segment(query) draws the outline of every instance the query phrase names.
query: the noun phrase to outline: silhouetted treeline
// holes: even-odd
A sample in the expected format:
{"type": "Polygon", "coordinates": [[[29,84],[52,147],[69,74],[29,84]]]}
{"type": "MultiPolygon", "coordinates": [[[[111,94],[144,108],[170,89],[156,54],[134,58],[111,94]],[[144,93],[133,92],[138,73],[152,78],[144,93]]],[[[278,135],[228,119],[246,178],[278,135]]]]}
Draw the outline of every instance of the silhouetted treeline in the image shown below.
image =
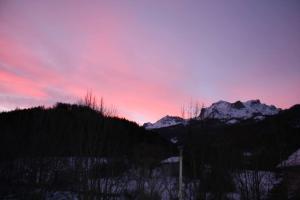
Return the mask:
{"type": "Polygon", "coordinates": [[[181,142],[185,144],[185,150],[187,158],[192,151],[196,155],[199,162],[212,163],[218,162],[217,161],[216,157],[221,159],[222,166],[234,167],[238,167],[245,158],[244,154],[248,154],[248,159],[251,159],[251,162],[245,162],[254,165],[260,165],[252,167],[268,168],[273,167],[282,159],[286,159],[289,154],[300,148],[300,105],[296,105],[291,108],[283,111],[277,115],[268,117],[262,121],[246,120],[240,123],[232,125],[228,125],[216,120],[211,119],[202,121],[194,120],[187,126],[182,126],[182,125],[155,130],[162,136],[168,138],[177,137],[181,142]]]}
{"type": "MultiPolygon", "coordinates": [[[[143,144],[155,149],[171,147],[169,143],[158,136],[154,134],[150,135],[142,128],[135,123],[122,118],[105,116],[100,112],[94,110],[87,106],[58,103],[52,108],[47,108],[39,107],[22,110],[18,110],[0,113],[0,150],[1,158],[21,157],[32,156],[113,156],[131,156],[134,152],[139,151],[140,145],[143,144]]],[[[167,149],[162,149],[161,152],[167,152],[167,149]]]]}

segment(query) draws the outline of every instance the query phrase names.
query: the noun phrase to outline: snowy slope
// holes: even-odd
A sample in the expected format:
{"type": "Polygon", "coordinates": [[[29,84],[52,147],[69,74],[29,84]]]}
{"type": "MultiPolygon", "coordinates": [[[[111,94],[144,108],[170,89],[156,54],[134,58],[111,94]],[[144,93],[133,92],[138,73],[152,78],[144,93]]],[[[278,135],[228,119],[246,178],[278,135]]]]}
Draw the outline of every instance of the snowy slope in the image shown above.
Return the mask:
{"type": "Polygon", "coordinates": [[[178,156],[173,156],[175,157],[170,157],[162,161],[161,160],[161,164],[165,164],[178,163],[180,159],[178,156]]]}
{"type": "Polygon", "coordinates": [[[243,120],[253,118],[256,120],[260,120],[264,119],[265,116],[269,116],[274,115],[279,113],[280,109],[279,109],[272,105],[267,105],[262,103],[258,100],[251,100],[244,102],[238,101],[234,103],[230,103],[225,101],[219,101],[215,103],[213,103],[210,107],[202,109],[200,116],[201,119],[205,119],[209,118],[214,119],[219,119],[224,121],[228,121],[228,124],[232,124],[236,123],[240,120],[243,120]]]}
{"type": "Polygon", "coordinates": [[[277,167],[281,168],[282,167],[289,167],[300,166],[300,149],[298,149],[298,150],[289,156],[288,159],[279,164],[277,167]]]}
{"type": "Polygon", "coordinates": [[[182,118],[174,116],[169,116],[167,115],[156,122],[154,123],[146,123],[142,126],[149,130],[151,129],[155,129],[160,128],[172,126],[180,124],[184,124],[185,122],[186,121],[182,118]]]}

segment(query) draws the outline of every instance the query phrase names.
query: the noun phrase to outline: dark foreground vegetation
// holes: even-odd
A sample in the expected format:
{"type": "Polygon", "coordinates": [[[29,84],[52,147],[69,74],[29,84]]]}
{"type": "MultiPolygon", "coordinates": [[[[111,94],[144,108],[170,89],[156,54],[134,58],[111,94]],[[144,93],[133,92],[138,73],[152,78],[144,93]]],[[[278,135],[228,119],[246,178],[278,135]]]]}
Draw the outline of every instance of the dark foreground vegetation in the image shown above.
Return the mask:
{"type": "MultiPolygon", "coordinates": [[[[300,107],[296,106],[277,115],[261,121],[247,121],[234,125],[226,125],[214,120],[190,121],[189,125],[164,128],[153,131],[147,131],[133,122],[108,115],[103,112],[102,108],[97,109],[89,104],[85,105],[74,105],[59,103],[52,108],[39,107],[0,113],[0,199],[155,199],[176,199],[178,190],[177,171],[178,163],[162,163],[161,161],[169,157],[177,155],[177,147],[168,140],[175,137],[184,145],[184,199],[241,199],[245,200],[276,199],[295,199],[299,197],[299,190],[290,190],[290,182],[285,181],[287,172],[282,168],[278,168],[279,163],[300,147],[300,107]]],[[[297,177],[299,167],[293,169],[297,177]]]]}
{"type": "MultiPolygon", "coordinates": [[[[159,150],[159,148],[169,148],[168,143],[156,134],[149,134],[135,123],[127,120],[116,117],[107,116],[86,106],[59,103],[52,108],[46,109],[42,107],[14,111],[0,114],[0,125],[1,129],[0,142],[0,149],[2,158],[22,157],[27,156],[99,156],[103,157],[112,156],[131,156],[136,152],[142,152],[142,147],[147,147],[159,150]]],[[[161,152],[166,152],[166,150],[161,150],[161,152]]]]}
{"type": "Polygon", "coordinates": [[[300,198],[300,182],[292,183],[285,180],[292,170],[293,172],[293,178],[300,180],[300,166],[279,167],[280,163],[300,148],[300,105],[296,105],[291,108],[283,111],[277,115],[268,117],[262,121],[250,120],[246,120],[240,123],[232,125],[228,125],[216,120],[211,119],[205,120],[191,120],[188,126],[181,125],[159,129],[156,132],[168,139],[175,138],[185,145],[184,151],[185,165],[185,175],[191,178],[200,180],[201,184],[197,185],[199,192],[204,199],[205,193],[213,191],[216,195],[216,199],[223,199],[223,194],[230,191],[233,192],[239,187],[241,194],[240,199],[295,199],[300,198]],[[267,195],[263,195],[262,188],[265,183],[263,179],[267,172],[271,172],[275,176],[275,180],[269,180],[273,186],[267,190],[267,195]],[[288,184],[299,184],[295,189],[290,189],[293,185],[288,184]],[[232,173],[235,173],[236,178],[232,178],[232,173]],[[233,179],[241,184],[234,183],[233,179]],[[207,174],[207,164],[209,170],[207,174]]]}
{"type": "Polygon", "coordinates": [[[214,119],[200,120],[191,120],[188,126],[181,125],[159,129],[154,131],[169,140],[174,137],[185,145],[186,153],[190,155],[195,154],[198,158],[196,160],[208,163],[218,162],[223,163],[222,166],[226,165],[229,167],[238,167],[245,166],[245,162],[243,162],[244,156],[246,154],[251,157],[251,162],[246,162],[248,168],[268,169],[273,168],[281,161],[300,147],[300,105],[295,106],[276,115],[268,117],[261,121],[254,120],[250,119],[233,125],[228,125],[214,119]]]}
{"type": "Polygon", "coordinates": [[[88,196],[92,194],[106,196],[103,193],[111,194],[112,190],[104,187],[108,187],[99,182],[100,178],[115,177],[121,176],[126,170],[143,166],[149,168],[157,164],[163,159],[175,152],[175,147],[169,142],[161,137],[157,134],[149,134],[135,123],[124,119],[104,115],[104,113],[84,105],[74,105],[59,103],[52,108],[47,108],[39,107],[28,109],[2,113],[0,115],[0,125],[1,129],[0,140],[0,193],[3,197],[9,194],[15,194],[19,198],[26,198],[31,199],[33,194],[36,194],[37,190],[50,191],[76,191],[88,196]],[[92,183],[88,183],[90,179],[98,180],[92,183]]]}

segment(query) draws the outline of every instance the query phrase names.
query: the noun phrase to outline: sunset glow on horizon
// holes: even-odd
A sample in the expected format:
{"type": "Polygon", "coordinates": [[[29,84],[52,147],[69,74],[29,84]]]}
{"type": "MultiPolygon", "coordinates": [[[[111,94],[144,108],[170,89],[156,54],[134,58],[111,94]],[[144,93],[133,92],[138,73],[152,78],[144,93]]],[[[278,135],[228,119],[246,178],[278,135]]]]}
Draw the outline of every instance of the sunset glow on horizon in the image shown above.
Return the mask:
{"type": "Polygon", "coordinates": [[[300,103],[300,2],[295,0],[285,1],[277,0],[265,1],[115,1],[27,0],[28,1],[0,0],[0,111],[41,105],[50,106],[58,102],[76,103],[90,90],[98,97],[103,97],[107,106],[114,105],[117,109],[119,115],[142,124],[149,121],[153,122],[166,115],[180,115],[180,108],[192,99],[200,102],[207,106],[216,101],[223,100],[233,102],[239,100],[259,99],[264,103],[286,108],[300,103]]]}

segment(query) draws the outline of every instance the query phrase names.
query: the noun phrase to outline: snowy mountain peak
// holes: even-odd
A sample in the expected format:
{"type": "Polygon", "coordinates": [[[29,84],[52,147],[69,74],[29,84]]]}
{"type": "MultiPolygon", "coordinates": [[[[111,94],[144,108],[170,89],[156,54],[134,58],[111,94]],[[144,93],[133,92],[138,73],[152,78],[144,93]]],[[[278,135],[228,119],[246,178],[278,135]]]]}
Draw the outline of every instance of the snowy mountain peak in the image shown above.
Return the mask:
{"type": "Polygon", "coordinates": [[[151,129],[155,129],[160,128],[172,126],[180,124],[182,124],[186,121],[184,119],[176,116],[171,116],[167,115],[156,122],[154,123],[149,123],[149,122],[144,124],[143,127],[144,127],[149,130],[151,129]]]}
{"type": "MultiPolygon", "coordinates": [[[[213,103],[210,107],[206,108],[202,108],[200,115],[197,119],[218,119],[228,124],[236,124],[242,120],[251,119],[258,120],[256,121],[263,120],[267,116],[278,114],[281,109],[277,108],[272,105],[267,105],[263,103],[259,100],[249,100],[244,102],[238,101],[231,103],[226,101],[220,100],[220,101],[213,103]]],[[[152,129],[156,129],[182,124],[188,124],[188,119],[186,120],[180,117],[172,116],[167,115],[154,123],[147,122],[142,126],[149,130],[152,129]]]]}
{"type": "Polygon", "coordinates": [[[201,119],[207,119],[205,118],[215,119],[219,119],[225,121],[229,121],[232,125],[232,119],[236,119],[236,121],[241,120],[253,118],[258,119],[262,119],[266,116],[274,115],[279,113],[280,109],[279,109],[272,105],[267,105],[260,102],[260,100],[250,100],[245,102],[237,101],[233,103],[228,102],[224,101],[219,101],[215,103],[213,103],[210,107],[202,109],[200,116],[201,119]]]}

